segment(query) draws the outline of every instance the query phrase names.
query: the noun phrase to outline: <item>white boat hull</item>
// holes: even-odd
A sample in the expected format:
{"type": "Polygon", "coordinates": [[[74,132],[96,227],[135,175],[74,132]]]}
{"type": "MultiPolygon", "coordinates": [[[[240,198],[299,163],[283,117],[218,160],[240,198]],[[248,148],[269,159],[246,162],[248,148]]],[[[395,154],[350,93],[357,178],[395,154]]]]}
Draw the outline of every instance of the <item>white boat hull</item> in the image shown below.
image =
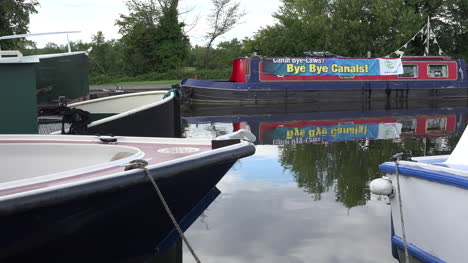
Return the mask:
{"type": "MultiPolygon", "coordinates": [[[[465,244],[468,240],[468,190],[457,187],[429,181],[412,177],[401,176],[400,181],[403,209],[404,221],[407,241],[422,250],[438,258],[447,262],[468,262],[468,254],[465,250],[461,250],[459,244],[465,244]]],[[[403,238],[398,198],[394,198],[391,202],[392,212],[395,234],[398,237],[403,238]]],[[[394,174],[390,176],[396,190],[396,179],[394,174]]]]}

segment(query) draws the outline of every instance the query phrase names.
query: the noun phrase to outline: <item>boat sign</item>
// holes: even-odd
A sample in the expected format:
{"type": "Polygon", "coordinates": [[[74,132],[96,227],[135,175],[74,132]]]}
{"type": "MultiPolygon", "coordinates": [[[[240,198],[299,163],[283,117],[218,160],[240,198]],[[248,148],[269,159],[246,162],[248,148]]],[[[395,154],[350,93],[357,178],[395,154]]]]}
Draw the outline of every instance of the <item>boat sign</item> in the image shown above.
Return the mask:
{"type": "Polygon", "coordinates": [[[312,58],[263,58],[263,71],[265,74],[284,75],[340,75],[347,76],[384,75],[396,75],[404,73],[401,59],[351,59],[329,58],[322,58],[318,59],[312,58]]]}

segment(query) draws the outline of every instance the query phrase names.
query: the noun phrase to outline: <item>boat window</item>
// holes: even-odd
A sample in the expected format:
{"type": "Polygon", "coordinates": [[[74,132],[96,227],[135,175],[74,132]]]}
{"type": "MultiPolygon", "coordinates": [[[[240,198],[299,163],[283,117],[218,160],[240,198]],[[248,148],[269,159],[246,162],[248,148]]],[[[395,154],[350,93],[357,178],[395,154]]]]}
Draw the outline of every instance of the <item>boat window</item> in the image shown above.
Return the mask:
{"type": "Polygon", "coordinates": [[[431,78],[447,78],[448,76],[448,74],[447,65],[429,65],[428,68],[428,76],[431,78]]]}
{"type": "Polygon", "coordinates": [[[402,124],[402,133],[413,133],[416,131],[417,121],[416,119],[400,119],[396,122],[402,124]]]}
{"type": "Polygon", "coordinates": [[[399,75],[398,74],[398,78],[417,78],[418,76],[418,70],[417,65],[403,65],[403,69],[404,73],[399,75]]]}
{"type": "Polygon", "coordinates": [[[427,119],[426,124],[426,129],[428,132],[433,131],[442,131],[446,130],[446,126],[447,120],[445,117],[440,117],[442,118],[433,118],[427,119]]]}
{"type": "Polygon", "coordinates": [[[246,76],[250,76],[251,74],[251,72],[250,61],[246,61],[246,65],[245,74],[246,76]]]}

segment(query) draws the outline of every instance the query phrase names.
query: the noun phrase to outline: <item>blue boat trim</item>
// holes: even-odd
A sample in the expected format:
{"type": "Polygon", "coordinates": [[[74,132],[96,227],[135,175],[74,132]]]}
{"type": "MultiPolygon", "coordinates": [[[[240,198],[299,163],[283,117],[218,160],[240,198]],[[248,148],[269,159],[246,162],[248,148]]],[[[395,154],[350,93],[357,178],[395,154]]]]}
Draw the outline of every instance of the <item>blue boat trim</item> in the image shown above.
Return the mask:
{"type": "MultiPolygon", "coordinates": [[[[181,229],[185,232],[197,219],[217,197],[221,193],[219,189],[214,187],[200,200],[197,205],[178,222],[181,229]]],[[[173,244],[180,238],[179,234],[174,227],[165,238],[156,246],[155,250],[161,253],[163,253],[173,246],[173,244]]]]}
{"type": "MultiPolygon", "coordinates": [[[[423,262],[432,263],[444,263],[446,262],[432,255],[425,251],[410,243],[407,243],[408,253],[423,262]]],[[[404,241],[399,237],[395,235],[395,236],[392,237],[392,244],[397,246],[399,248],[404,250],[404,241]]]]}
{"type": "MultiPolygon", "coordinates": [[[[399,259],[397,246],[392,242],[391,248],[392,252],[392,256],[396,259],[398,260],[399,259]]],[[[390,215],[391,223],[391,237],[390,235],[391,239],[394,235],[395,236],[394,226],[393,222],[393,219],[392,210],[390,215]]]]}
{"type": "MultiPolygon", "coordinates": [[[[422,179],[436,182],[448,185],[450,185],[466,189],[468,189],[468,177],[456,175],[435,171],[420,168],[404,166],[405,165],[399,165],[399,174],[406,176],[411,176],[422,179]]],[[[387,162],[378,166],[381,172],[396,174],[395,163],[391,163],[387,162]]]]}

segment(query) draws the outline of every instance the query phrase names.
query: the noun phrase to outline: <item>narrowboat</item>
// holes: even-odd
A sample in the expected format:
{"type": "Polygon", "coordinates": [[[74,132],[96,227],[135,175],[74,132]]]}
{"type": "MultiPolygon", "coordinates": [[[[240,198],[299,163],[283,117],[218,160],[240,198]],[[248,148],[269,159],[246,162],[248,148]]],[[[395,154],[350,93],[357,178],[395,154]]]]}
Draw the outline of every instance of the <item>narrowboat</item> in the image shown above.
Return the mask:
{"type": "Polygon", "coordinates": [[[2,172],[0,176],[0,262],[133,262],[132,258],[163,253],[180,238],[176,224],[183,232],[195,221],[220,192],[215,186],[238,159],[251,155],[256,151],[254,145],[244,140],[236,139],[217,140],[143,137],[78,136],[54,135],[0,135],[0,147],[2,172]],[[176,222],[171,221],[171,214],[176,222]]]}
{"type": "Polygon", "coordinates": [[[394,100],[428,100],[452,98],[468,98],[468,82],[466,61],[459,59],[453,59],[447,56],[408,56],[399,58],[361,58],[339,57],[305,57],[301,58],[283,57],[262,57],[240,58],[233,61],[232,66],[232,74],[228,81],[214,81],[194,79],[183,79],[179,85],[184,95],[192,104],[231,104],[235,105],[250,104],[307,103],[326,103],[339,105],[344,102],[360,102],[364,101],[383,102],[394,100]]]}
{"type": "MultiPolygon", "coordinates": [[[[2,79],[2,86],[9,92],[16,86],[20,85],[24,89],[29,90],[29,86],[32,85],[35,92],[36,107],[40,108],[54,106],[58,103],[59,97],[63,96],[70,102],[76,102],[84,100],[88,98],[89,91],[88,76],[89,74],[88,51],[72,51],[68,42],[68,52],[36,55],[23,55],[19,50],[0,50],[0,71],[5,72],[7,76],[10,74],[15,74],[19,69],[18,65],[22,63],[24,67],[27,64],[31,66],[24,76],[31,79],[28,87],[24,86],[24,81],[20,78],[8,77],[2,79]]],[[[69,33],[79,33],[79,31],[68,31],[66,32],[57,32],[0,36],[0,41],[9,39],[24,38],[46,35],[61,34],[67,34],[67,38],[69,33]]],[[[3,91],[4,94],[8,92],[3,91]]]]}
{"type": "Polygon", "coordinates": [[[466,157],[468,153],[468,128],[464,132],[453,152],[449,155],[414,157],[404,160],[400,154],[395,154],[394,161],[381,164],[378,169],[385,175],[370,182],[370,189],[372,193],[380,195],[387,195],[391,206],[392,255],[401,262],[468,262],[468,255],[462,246],[467,242],[468,234],[468,225],[466,221],[468,217],[468,209],[466,205],[468,201],[468,169],[466,157]]]}
{"type": "MultiPolygon", "coordinates": [[[[52,134],[76,134],[128,136],[147,137],[181,137],[181,128],[179,107],[179,103],[174,92],[162,91],[149,91],[117,95],[94,99],[71,104],[64,108],[57,108],[63,116],[57,119],[56,124],[45,124],[39,125],[40,132],[49,134],[54,127],[52,134]],[[66,129],[65,123],[70,124],[66,129]],[[75,114],[80,117],[74,117],[75,114]]],[[[56,110],[52,110],[53,114],[56,110]]]]}

